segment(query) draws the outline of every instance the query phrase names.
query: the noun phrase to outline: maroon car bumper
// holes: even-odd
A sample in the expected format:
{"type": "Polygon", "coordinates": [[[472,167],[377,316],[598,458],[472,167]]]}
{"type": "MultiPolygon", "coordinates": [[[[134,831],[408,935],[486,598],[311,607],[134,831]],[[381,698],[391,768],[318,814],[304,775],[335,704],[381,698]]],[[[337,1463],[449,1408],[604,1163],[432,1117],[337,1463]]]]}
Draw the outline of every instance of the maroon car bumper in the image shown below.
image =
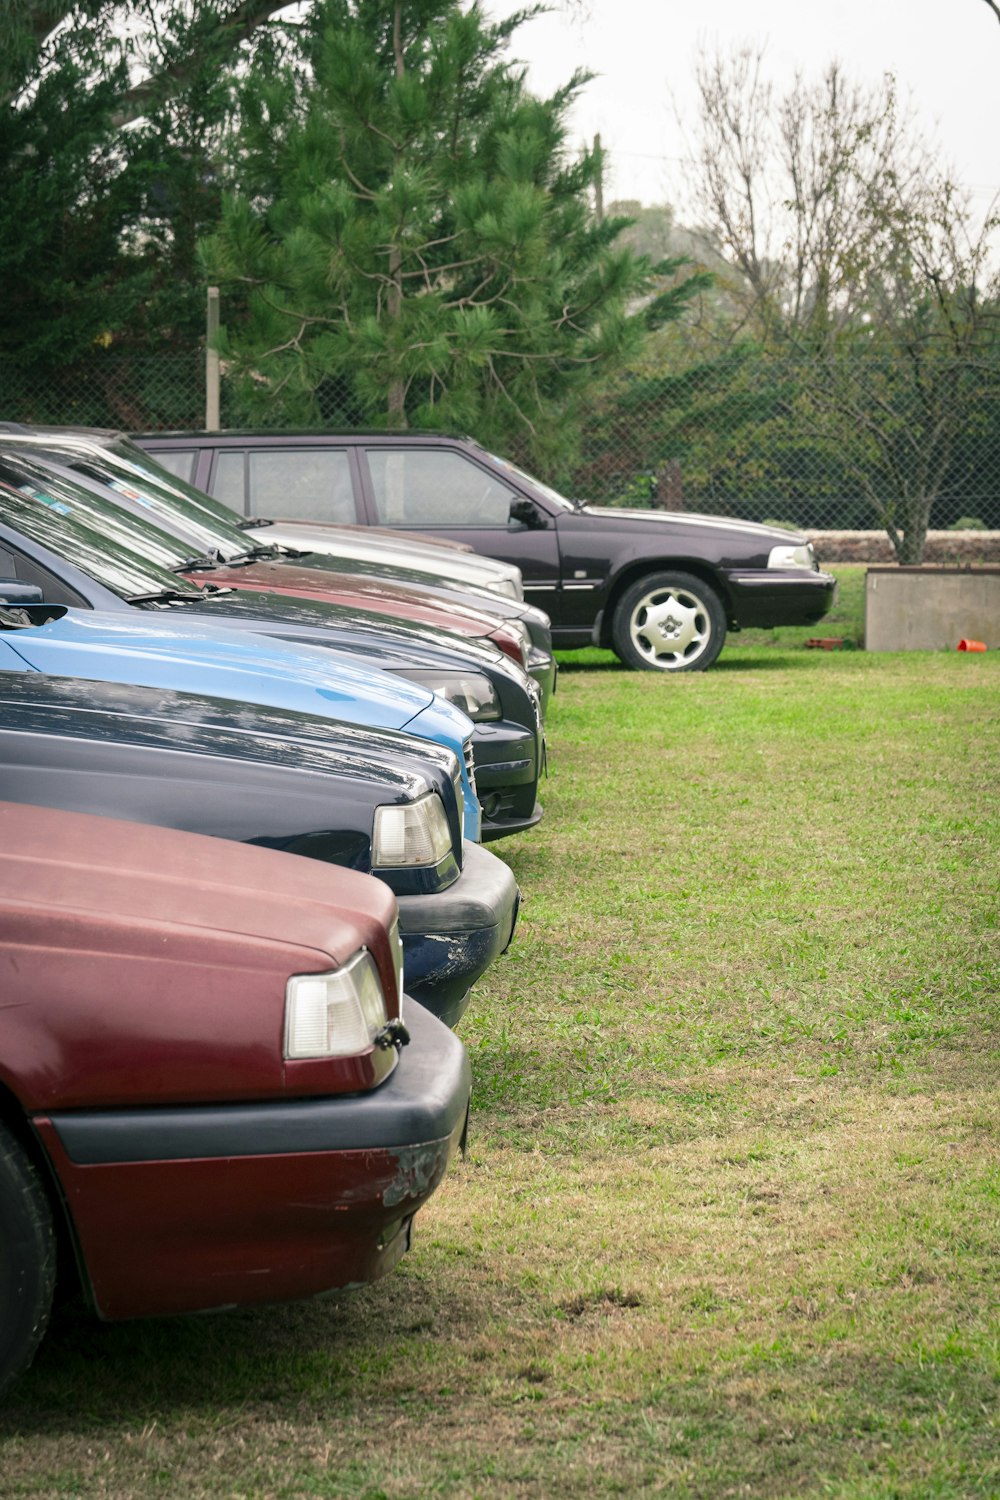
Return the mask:
{"type": "Polygon", "coordinates": [[[430,1014],[413,1004],[407,1014],[412,1039],[390,1079],[368,1094],[270,1104],[55,1115],[34,1122],[60,1183],[81,1262],[99,1315],[111,1319],[175,1313],[299,1298],[375,1279],[389,1271],[408,1247],[412,1217],[434,1192],[465,1132],[470,1088],[469,1062],[460,1041],[430,1014]]]}

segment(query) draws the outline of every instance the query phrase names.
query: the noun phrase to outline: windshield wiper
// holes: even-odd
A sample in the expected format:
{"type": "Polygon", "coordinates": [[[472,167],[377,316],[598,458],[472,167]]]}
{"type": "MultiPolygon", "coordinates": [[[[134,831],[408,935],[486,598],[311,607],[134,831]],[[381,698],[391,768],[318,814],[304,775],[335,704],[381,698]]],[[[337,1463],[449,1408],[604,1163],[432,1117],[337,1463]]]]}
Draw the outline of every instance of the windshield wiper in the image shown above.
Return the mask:
{"type": "Polygon", "coordinates": [[[176,564],[172,565],[170,571],[182,574],[194,571],[215,571],[226,564],[218,552],[209,552],[190,557],[176,564]]]}
{"type": "Polygon", "coordinates": [[[295,549],[272,545],[255,547],[239,555],[239,561],[282,561],[289,558],[297,558],[307,555],[295,549]]]}
{"type": "Polygon", "coordinates": [[[239,567],[248,566],[259,561],[279,562],[304,557],[307,553],[291,548],[272,546],[256,546],[228,557],[219,549],[186,559],[173,567],[172,571],[180,573],[212,571],[221,568],[239,567]]]}
{"type": "Polygon", "coordinates": [[[213,597],[233,592],[231,588],[212,587],[189,591],[166,589],[155,592],[125,596],[125,602],[131,605],[143,606],[147,605],[167,607],[203,602],[208,595],[213,597]]]}

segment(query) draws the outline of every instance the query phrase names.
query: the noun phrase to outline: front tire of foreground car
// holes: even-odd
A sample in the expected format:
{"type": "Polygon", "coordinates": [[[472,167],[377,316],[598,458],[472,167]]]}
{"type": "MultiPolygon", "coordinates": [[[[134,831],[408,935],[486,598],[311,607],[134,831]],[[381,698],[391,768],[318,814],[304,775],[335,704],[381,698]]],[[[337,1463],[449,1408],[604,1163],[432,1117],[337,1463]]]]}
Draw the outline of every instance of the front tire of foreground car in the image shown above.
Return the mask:
{"type": "Polygon", "coordinates": [[[704,670],[716,660],[725,641],[726,617],[721,601],[712,588],[696,577],[682,572],[660,572],[643,577],[626,589],[616,606],[612,621],[612,641],[614,650],[625,665],[639,670],[680,671],[704,670]]]}
{"type": "Polygon", "coordinates": [[[54,1290],[56,1262],[56,1244],[50,1207],[36,1171],[14,1137],[0,1125],[0,1397],[30,1363],[47,1326],[54,1290]]]}

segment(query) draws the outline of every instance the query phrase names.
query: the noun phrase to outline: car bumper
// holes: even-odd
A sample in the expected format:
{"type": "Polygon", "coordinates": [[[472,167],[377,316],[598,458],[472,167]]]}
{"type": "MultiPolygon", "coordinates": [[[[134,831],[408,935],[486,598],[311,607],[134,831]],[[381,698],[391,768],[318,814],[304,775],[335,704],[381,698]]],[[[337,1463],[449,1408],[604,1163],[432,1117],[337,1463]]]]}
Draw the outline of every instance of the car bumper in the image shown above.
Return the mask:
{"type": "Polygon", "coordinates": [[[837,583],[833,575],[801,569],[782,570],[761,568],[729,571],[726,575],[732,602],[732,613],[739,628],[769,628],[780,625],[809,625],[818,622],[830,609],[836,599],[837,583]]]}
{"type": "Polygon", "coordinates": [[[487,842],[527,829],[539,821],[543,811],[537,801],[538,782],[544,763],[544,740],[540,727],[535,730],[507,720],[496,723],[477,723],[472,741],[476,783],[482,814],[481,840],[487,842]]]}
{"type": "Polygon", "coordinates": [[[462,874],[449,888],[433,895],[397,896],[403,945],[405,981],[408,993],[449,1026],[455,1026],[467,1007],[471,987],[510,943],[516,926],[520,896],[515,878],[505,863],[480,846],[465,842],[462,874]]]}
{"type": "Polygon", "coordinates": [[[459,1040],[419,1005],[409,1005],[405,1018],[412,1037],[388,1080],[367,1094],[223,1106],[74,1112],[33,1121],[59,1181],[97,1312],[107,1318],[159,1315],[299,1298],[373,1280],[389,1271],[409,1246],[413,1215],[430,1197],[464,1139],[471,1085],[469,1061],[459,1040]]]}

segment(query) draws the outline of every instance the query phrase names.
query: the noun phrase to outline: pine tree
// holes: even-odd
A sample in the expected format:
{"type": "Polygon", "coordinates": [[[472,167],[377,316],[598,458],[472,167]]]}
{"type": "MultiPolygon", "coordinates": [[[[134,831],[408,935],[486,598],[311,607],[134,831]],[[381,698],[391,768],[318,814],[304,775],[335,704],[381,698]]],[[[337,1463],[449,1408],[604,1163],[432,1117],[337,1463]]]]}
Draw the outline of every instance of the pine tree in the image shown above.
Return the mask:
{"type": "Polygon", "coordinates": [[[574,160],[566,148],[566,111],[586,78],[576,75],[551,100],[532,98],[506,52],[511,35],[533,12],[492,24],[477,6],[465,11],[453,0],[325,0],[311,12],[302,71],[249,80],[236,146],[247,191],[225,205],[221,229],[204,247],[210,274],[245,300],[245,315],[228,325],[224,352],[241,378],[247,413],[254,420],[459,428],[537,462],[572,443],[574,398],[637,349],[649,321],[676,308],[671,297],[656,301],[645,262],[614,243],[626,220],[596,221],[590,202],[600,162],[586,150],[574,160]]]}

